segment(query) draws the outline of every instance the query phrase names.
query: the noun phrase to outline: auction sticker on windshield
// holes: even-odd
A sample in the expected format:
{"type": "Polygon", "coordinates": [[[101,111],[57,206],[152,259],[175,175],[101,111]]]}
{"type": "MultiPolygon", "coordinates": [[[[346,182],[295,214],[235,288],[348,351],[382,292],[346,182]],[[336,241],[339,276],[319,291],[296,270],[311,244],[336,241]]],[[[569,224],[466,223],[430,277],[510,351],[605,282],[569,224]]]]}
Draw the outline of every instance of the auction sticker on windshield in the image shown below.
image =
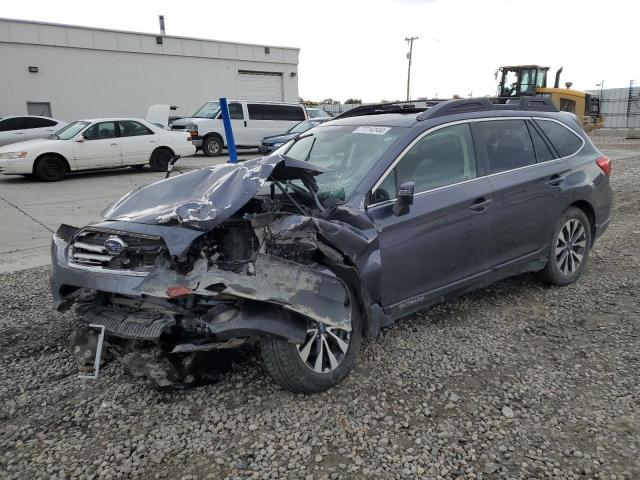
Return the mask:
{"type": "Polygon", "coordinates": [[[378,135],[383,135],[388,132],[391,128],[390,127],[374,126],[360,126],[351,133],[369,134],[378,135]]]}

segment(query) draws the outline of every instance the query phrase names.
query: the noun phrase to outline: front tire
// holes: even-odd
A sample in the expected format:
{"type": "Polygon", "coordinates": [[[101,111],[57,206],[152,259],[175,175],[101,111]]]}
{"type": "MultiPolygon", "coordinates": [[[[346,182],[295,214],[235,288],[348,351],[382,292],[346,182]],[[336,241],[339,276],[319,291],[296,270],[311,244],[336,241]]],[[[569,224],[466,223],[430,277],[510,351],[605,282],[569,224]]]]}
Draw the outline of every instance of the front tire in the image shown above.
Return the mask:
{"type": "Polygon", "coordinates": [[[34,174],[37,179],[47,182],[52,182],[62,180],[65,176],[67,172],[67,164],[62,158],[51,155],[45,155],[37,160],[37,162],[34,168],[34,174]]]}
{"type": "Polygon", "coordinates": [[[216,135],[211,135],[213,136],[206,137],[202,145],[202,150],[205,156],[209,157],[218,156],[222,154],[223,144],[221,139],[216,135]]]}
{"type": "Polygon", "coordinates": [[[265,368],[276,383],[288,390],[298,393],[316,393],[325,391],[337,385],[348,375],[355,365],[362,343],[362,328],[360,311],[353,289],[349,288],[351,311],[351,332],[310,320],[305,341],[300,345],[295,345],[281,338],[273,336],[264,337],[261,341],[261,353],[265,368]]]}
{"type": "Polygon", "coordinates": [[[552,285],[563,286],[575,282],[582,273],[586,266],[592,240],[592,234],[589,220],[583,211],[572,206],[561,216],[555,229],[549,248],[547,264],[541,273],[545,282],[552,285]]]}

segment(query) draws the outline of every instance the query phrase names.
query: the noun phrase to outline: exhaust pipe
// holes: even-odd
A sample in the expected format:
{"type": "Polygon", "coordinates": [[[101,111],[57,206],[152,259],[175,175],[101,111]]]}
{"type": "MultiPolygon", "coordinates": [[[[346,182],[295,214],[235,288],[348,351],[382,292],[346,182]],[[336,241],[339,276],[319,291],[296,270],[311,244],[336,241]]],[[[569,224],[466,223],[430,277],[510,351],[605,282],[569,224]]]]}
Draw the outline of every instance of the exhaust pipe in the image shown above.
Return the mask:
{"type": "Polygon", "coordinates": [[[557,71],[555,77],[555,79],[554,88],[559,88],[560,82],[560,76],[563,70],[563,67],[560,67],[557,71]]]}
{"type": "Polygon", "coordinates": [[[165,26],[164,15],[159,15],[159,19],[160,33],[162,35],[166,35],[165,26]]]}

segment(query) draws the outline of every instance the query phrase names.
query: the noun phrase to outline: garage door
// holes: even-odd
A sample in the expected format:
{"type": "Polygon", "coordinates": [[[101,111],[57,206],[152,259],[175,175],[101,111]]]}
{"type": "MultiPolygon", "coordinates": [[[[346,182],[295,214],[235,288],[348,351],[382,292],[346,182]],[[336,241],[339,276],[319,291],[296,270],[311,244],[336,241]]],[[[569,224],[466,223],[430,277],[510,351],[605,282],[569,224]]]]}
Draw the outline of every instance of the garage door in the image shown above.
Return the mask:
{"type": "Polygon", "coordinates": [[[238,71],[238,93],[240,99],[251,100],[274,101],[283,101],[283,79],[281,73],[256,72],[244,71],[238,71]]]}

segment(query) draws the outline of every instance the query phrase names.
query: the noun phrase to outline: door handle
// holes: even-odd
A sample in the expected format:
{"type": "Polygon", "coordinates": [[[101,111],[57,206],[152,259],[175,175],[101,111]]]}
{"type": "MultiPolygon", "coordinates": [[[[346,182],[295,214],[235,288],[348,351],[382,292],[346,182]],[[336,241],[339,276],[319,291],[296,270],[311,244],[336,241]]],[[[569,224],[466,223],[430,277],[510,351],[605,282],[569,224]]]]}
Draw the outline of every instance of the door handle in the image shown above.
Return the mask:
{"type": "Polygon", "coordinates": [[[475,212],[481,212],[487,210],[490,206],[492,202],[492,199],[487,199],[483,197],[480,197],[473,202],[469,208],[471,210],[475,212]]]}
{"type": "Polygon", "coordinates": [[[560,186],[565,179],[566,179],[567,175],[561,174],[555,174],[550,177],[550,178],[547,183],[552,186],[560,186]]]}
{"type": "Polygon", "coordinates": [[[118,144],[116,143],[112,143],[109,145],[113,146],[117,146],[118,144]]]}
{"type": "Polygon", "coordinates": [[[19,135],[24,135],[24,132],[14,132],[14,134],[19,135]]]}

